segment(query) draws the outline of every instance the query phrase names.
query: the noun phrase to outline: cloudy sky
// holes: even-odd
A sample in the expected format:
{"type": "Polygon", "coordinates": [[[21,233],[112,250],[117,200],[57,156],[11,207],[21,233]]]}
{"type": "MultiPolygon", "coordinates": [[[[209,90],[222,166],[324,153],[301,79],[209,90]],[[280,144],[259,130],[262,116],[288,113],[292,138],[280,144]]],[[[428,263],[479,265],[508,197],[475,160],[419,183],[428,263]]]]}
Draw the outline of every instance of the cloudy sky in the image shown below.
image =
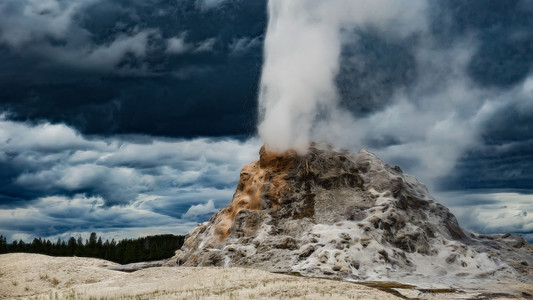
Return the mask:
{"type": "Polygon", "coordinates": [[[0,235],[28,241],[37,236],[54,238],[82,235],[95,231],[111,239],[161,233],[183,234],[231,201],[241,167],[255,159],[269,128],[257,130],[258,122],[287,125],[309,139],[322,139],[355,151],[364,147],[426,183],[438,201],[449,207],[466,229],[486,233],[517,232],[533,241],[533,52],[533,0],[487,0],[397,1],[379,0],[376,5],[346,5],[343,0],[328,1],[328,5],[317,5],[316,0],[299,0],[284,8],[281,1],[245,0],[5,0],[0,2],[0,235]],[[301,133],[294,125],[268,120],[269,107],[281,107],[294,112],[312,111],[311,116],[294,118],[308,122],[301,133]],[[307,96],[306,100],[280,106],[270,105],[268,90],[307,96]],[[327,105],[315,95],[329,94],[327,105]]]}

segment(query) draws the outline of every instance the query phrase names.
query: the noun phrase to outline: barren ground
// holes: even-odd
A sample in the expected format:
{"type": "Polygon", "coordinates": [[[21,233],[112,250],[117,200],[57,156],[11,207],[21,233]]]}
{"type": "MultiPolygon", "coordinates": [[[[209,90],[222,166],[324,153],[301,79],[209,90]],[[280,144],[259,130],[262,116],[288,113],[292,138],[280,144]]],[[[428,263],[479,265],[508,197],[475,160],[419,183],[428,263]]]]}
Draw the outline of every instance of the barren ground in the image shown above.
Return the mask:
{"type": "MultiPolygon", "coordinates": [[[[346,282],[322,279],[300,277],[270,273],[258,270],[238,268],[197,268],[175,267],[154,267],[130,273],[107,269],[118,264],[98,259],[73,257],[52,257],[35,254],[17,254],[0,254],[0,299],[401,299],[395,295],[432,299],[439,298],[460,299],[476,297],[485,297],[489,295],[444,291],[421,291],[411,287],[392,284],[368,284],[377,288],[346,282]]],[[[529,291],[533,294],[531,286],[509,285],[509,291],[529,291]]],[[[490,295],[490,299],[504,299],[505,295],[490,295]]]]}

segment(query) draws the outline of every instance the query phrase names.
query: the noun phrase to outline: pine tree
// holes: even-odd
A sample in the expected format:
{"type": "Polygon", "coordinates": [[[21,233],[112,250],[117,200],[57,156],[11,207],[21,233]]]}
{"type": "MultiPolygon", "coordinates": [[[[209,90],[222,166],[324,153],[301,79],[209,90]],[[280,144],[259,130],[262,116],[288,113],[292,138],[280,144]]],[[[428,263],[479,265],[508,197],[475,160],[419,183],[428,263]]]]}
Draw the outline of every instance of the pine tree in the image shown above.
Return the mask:
{"type": "Polygon", "coordinates": [[[77,245],[76,239],[74,237],[70,237],[70,239],[68,241],[68,246],[67,244],[68,249],[67,251],[67,255],[74,255],[76,251],[77,245]]]}
{"type": "Polygon", "coordinates": [[[84,247],[83,240],[81,236],[82,235],[80,235],[77,240],[77,246],[74,254],[77,256],[84,256],[84,247]]]}
{"type": "Polygon", "coordinates": [[[18,245],[19,243],[19,250],[17,251],[22,252],[28,252],[28,247],[27,249],[28,245],[21,239],[20,238],[18,245]]]}
{"type": "Polygon", "coordinates": [[[25,252],[38,253],[56,256],[71,256],[71,255],[102,258],[120,263],[127,263],[156,260],[172,257],[175,251],[183,245],[184,240],[184,236],[164,235],[151,236],[134,239],[125,239],[121,240],[117,243],[114,239],[102,242],[102,238],[97,236],[96,233],[92,233],[85,246],[80,235],[77,240],[71,236],[66,243],[64,240],[59,239],[54,243],[47,239],[36,238],[29,244],[24,243],[24,241],[15,241],[10,245],[7,244],[6,236],[0,235],[0,251],[4,251],[4,253],[17,252],[25,252]]]}
{"type": "Polygon", "coordinates": [[[89,242],[88,241],[89,247],[94,248],[96,247],[97,243],[97,234],[94,232],[93,231],[90,235],[89,242]]]}
{"type": "Polygon", "coordinates": [[[0,235],[0,253],[7,253],[7,241],[6,237],[5,237],[2,235],[0,235]]]}

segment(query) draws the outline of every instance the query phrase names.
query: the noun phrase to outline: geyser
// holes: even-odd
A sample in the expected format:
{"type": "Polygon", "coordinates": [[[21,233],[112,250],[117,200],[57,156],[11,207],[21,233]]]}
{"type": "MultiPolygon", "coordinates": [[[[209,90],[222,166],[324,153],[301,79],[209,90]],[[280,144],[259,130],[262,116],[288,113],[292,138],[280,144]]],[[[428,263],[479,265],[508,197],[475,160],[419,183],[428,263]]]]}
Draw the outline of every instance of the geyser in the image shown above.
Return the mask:
{"type": "Polygon", "coordinates": [[[487,236],[468,232],[460,227],[452,213],[432,197],[425,186],[414,177],[404,173],[399,167],[386,164],[369,151],[361,150],[356,154],[324,144],[312,143],[303,156],[292,151],[273,153],[261,147],[259,160],[250,163],[242,169],[239,182],[231,203],[187,234],[183,248],[168,263],[189,266],[230,266],[255,268],[278,272],[296,272],[306,276],[330,277],[357,280],[390,280],[408,283],[447,284],[455,287],[458,283],[478,285],[482,282],[531,282],[533,274],[533,247],[520,236],[511,234],[487,236]]]}

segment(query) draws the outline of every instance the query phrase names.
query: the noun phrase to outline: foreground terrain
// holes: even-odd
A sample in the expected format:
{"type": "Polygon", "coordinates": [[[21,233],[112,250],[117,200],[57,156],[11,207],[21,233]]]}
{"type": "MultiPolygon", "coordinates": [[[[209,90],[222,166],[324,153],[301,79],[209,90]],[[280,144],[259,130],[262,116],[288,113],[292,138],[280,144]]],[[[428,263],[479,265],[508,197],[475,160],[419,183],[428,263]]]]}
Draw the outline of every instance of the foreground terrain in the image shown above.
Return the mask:
{"type": "Polygon", "coordinates": [[[0,299],[7,299],[326,299],[390,299],[413,298],[438,299],[442,298],[453,299],[505,299],[533,294],[533,286],[524,284],[502,285],[499,294],[489,294],[482,292],[466,292],[447,290],[422,290],[415,287],[396,284],[374,283],[358,284],[333,280],[299,277],[250,269],[236,268],[153,267],[131,272],[111,270],[121,265],[99,259],[71,257],[52,257],[35,254],[18,254],[0,255],[0,299]]]}
{"type": "Polygon", "coordinates": [[[130,299],[262,299],[282,298],[321,299],[325,297],[337,299],[398,299],[392,295],[372,288],[353,284],[320,279],[311,279],[279,274],[275,274],[257,270],[237,268],[197,268],[155,267],[132,272],[115,271],[108,269],[119,265],[99,259],[71,257],[51,257],[35,254],[7,254],[0,256],[0,290],[4,299],[19,298],[42,299],[96,299],[105,298],[130,299]]]}

